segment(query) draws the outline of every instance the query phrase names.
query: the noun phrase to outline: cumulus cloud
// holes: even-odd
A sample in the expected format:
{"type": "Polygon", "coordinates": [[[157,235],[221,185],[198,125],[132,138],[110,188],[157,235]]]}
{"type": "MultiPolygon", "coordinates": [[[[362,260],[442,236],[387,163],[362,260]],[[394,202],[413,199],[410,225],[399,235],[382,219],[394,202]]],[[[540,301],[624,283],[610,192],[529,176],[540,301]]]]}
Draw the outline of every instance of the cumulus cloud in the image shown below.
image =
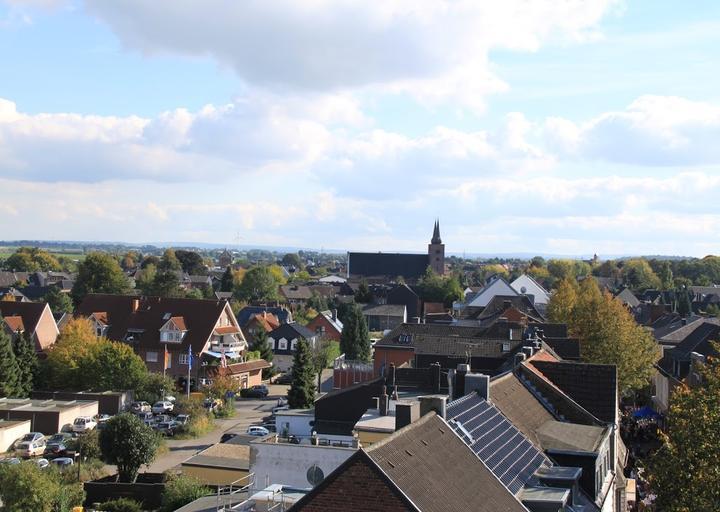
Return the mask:
{"type": "Polygon", "coordinates": [[[622,111],[605,113],[585,123],[574,123],[566,119],[552,118],[545,123],[545,132],[549,145],[565,155],[581,159],[598,159],[621,163],[649,166],[702,165],[720,163],[720,144],[716,144],[720,136],[720,106],[676,97],[646,95],[639,98],[622,111]]]}
{"type": "Polygon", "coordinates": [[[390,92],[410,93],[427,102],[452,100],[477,109],[482,109],[484,95],[504,88],[503,82],[491,72],[488,62],[488,52],[496,48],[535,52],[544,41],[554,37],[577,40],[590,37],[595,33],[597,24],[618,0],[571,0],[560,2],[553,0],[486,2],[471,0],[392,0],[369,2],[357,0],[263,1],[208,0],[200,3],[186,0],[145,1],[85,0],[88,11],[108,24],[125,45],[148,54],[165,53],[212,57],[235,70],[248,84],[280,90],[301,90],[320,91],[367,88],[390,92]]]}

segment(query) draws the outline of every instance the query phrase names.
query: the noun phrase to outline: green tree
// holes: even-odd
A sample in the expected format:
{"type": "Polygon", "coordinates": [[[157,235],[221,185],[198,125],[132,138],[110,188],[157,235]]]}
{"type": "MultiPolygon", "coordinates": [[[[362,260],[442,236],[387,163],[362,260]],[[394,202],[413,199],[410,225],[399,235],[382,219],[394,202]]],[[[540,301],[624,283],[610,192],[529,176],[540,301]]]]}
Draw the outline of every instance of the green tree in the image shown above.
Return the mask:
{"type": "Polygon", "coordinates": [[[163,297],[182,297],[184,293],[180,286],[180,282],[176,273],[172,271],[158,272],[154,277],[151,289],[151,294],[163,297]]]}
{"type": "Polygon", "coordinates": [[[241,283],[237,289],[235,294],[239,300],[250,301],[266,301],[275,300],[278,296],[278,282],[267,266],[257,266],[247,271],[244,276],[241,283]]]}
{"type": "Polygon", "coordinates": [[[92,293],[122,294],[129,292],[129,283],[118,263],[114,258],[107,254],[95,252],[90,254],[79,264],[78,275],[71,292],[75,304],[79,304],[87,294],[92,293]]]}
{"type": "Polygon", "coordinates": [[[54,314],[71,313],[73,312],[73,304],[71,298],[67,293],[63,293],[58,287],[52,287],[44,297],[43,300],[48,303],[51,310],[54,314]]]}
{"type": "Polygon", "coordinates": [[[185,475],[173,475],[166,481],[162,496],[161,508],[160,512],[172,512],[201,497],[209,495],[212,491],[198,480],[192,477],[185,475]]]}
{"type": "Polygon", "coordinates": [[[167,395],[173,395],[176,391],[176,387],[175,380],[168,375],[164,375],[161,373],[147,372],[146,376],[135,390],[135,400],[143,400],[152,403],[162,400],[167,395]]]}
{"type": "Polygon", "coordinates": [[[35,349],[35,345],[28,332],[26,332],[14,338],[13,349],[18,369],[18,379],[16,391],[17,396],[25,398],[30,396],[31,391],[33,391],[36,377],[38,370],[38,361],[35,349]]]}
{"type": "Polygon", "coordinates": [[[317,341],[315,346],[312,350],[312,358],[316,374],[317,372],[317,389],[320,390],[322,382],[322,374],[323,370],[329,367],[335,358],[339,356],[339,346],[338,342],[328,339],[322,338],[317,341]]]}
{"type": "Polygon", "coordinates": [[[157,267],[160,272],[178,271],[182,269],[182,265],[177,257],[175,251],[171,248],[167,248],[164,252],[162,257],[157,267]]]}
{"type": "Polygon", "coordinates": [[[136,279],[136,287],[145,295],[153,295],[153,289],[154,283],[157,273],[157,268],[154,264],[150,263],[140,270],[139,274],[136,279]]]}
{"type": "Polygon", "coordinates": [[[123,270],[130,270],[136,268],[138,264],[140,257],[139,252],[132,250],[126,253],[121,259],[120,264],[123,270]]]}
{"type": "Polygon", "coordinates": [[[370,342],[366,319],[357,305],[353,305],[352,309],[350,309],[344,321],[340,342],[340,351],[345,354],[346,360],[354,360],[369,361],[370,357],[370,342]]]}
{"type": "Polygon", "coordinates": [[[533,267],[539,268],[544,267],[546,262],[544,258],[540,256],[536,256],[532,258],[530,262],[530,266],[533,267]]]}
{"type": "Polygon", "coordinates": [[[296,253],[289,253],[284,255],[281,261],[284,266],[289,266],[294,267],[297,269],[301,269],[302,265],[302,262],[299,255],[296,253]]]}
{"type": "Polygon", "coordinates": [[[222,276],[220,286],[220,291],[225,292],[232,292],[234,285],[234,276],[232,270],[230,266],[228,266],[222,276]]]}
{"type": "Polygon", "coordinates": [[[38,248],[20,247],[4,261],[4,266],[6,270],[21,272],[52,271],[60,271],[62,268],[57,258],[46,251],[38,248]]]}
{"type": "Polygon", "coordinates": [[[677,313],[684,317],[690,315],[692,312],[692,304],[689,292],[687,288],[683,287],[684,288],[677,289],[675,292],[676,307],[677,313]]]}
{"type": "Polygon", "coordinates": [[[292,380],[290,388],[288,392],[288,405],[293,409],[297,408],[302,409],[311,407],[313,405],[315,396],[315,387],[314,383],[315,369],[310,348],[307,341],[300,339],[297,344],[293,360],[292,373],[292,380]]]}
{"type": "Polygon", "coordinates": [[[622,268],[622,276],[627,286],[634,290],[643,291],[649,289],[656,289],[661,287],[661,281],[652,269],[648,262],[644,259],[637,258],[626,261],[622,268]]]}
{"type": "Polygon", "coordinates": [[[366,280],[362,279],[356,292],[355,293],[355,301],[362,304],[367,304],[372,302],[374,297],[369,288],[366,280]]]}
{"type": "Polygon", "coordinates": [[[464,291],[457,276],[453,275],[452,276],[445,278],[443,282],[443,299],[442,301],[446,307],[451,307],[455,301],[461,301],[464,297],[464,291]]]}
{"type": "Polygon", "coordinates": [[[657,493],[656,510],[668,512],[688,512],[717,510],[720,502],[720,486],[718,482],[720,467],[720,366],[717,358],[709,358],[706,367],[698,369],[702,380],[702,385],[690,388],[684,385],[675,388],[670,398],[670,405],[667,417],[667,433],[662,435],[663,445],[650,460],[649,474],[653,492],[657,493]]]}
{"type": "Polygon", "coordinates": [[[571,318],[573,309],[577,301],[578,288],[577,281],[571,278],[565,278],[559,281],[555,290],[547,307],[547,317],[551,322],[568,324],[571,318]]]}
{"type": "MultiPolygon", "coordinates": [[[[254,341],[252,347],[252,351],[256,351],[259,352],[259,357],[272,364],[273,356],[273,352],[268,340],[267,332],[261,328],[256,331],[254,335],[254,341]]],[[[263,377],[265,380],[271,376],[273,368],[262,369],[263,377]]]]}
{"type": "Polygon", "coordinates": [[[446,292],[444,286],[443,279],[428,266],[425,272],[418,282],[418,286],[421,299],[426,302],[444,302],[446,292]]]}
{"type": "Polygon", "coordinates": [[[142,359],[136,354],[130,346],[124,343],[111,341],[103,338],[92,355],[79,363],[80,368],[83,373],[86,387],[99,390],[122,390],[135,389],[142,384],[146,377],[148,372],[147,368],[142,359]]]}
{"type": "Polygon", "coordinates": [[[141,466],[151,463],[154,459],[159,443],[159,438],[156,433],[136,416],[129,413],[122,413],[108,420],[105,428],[101,431],[99,441],[103,458],[106,463],[116,465],[120,482],[134,482],[141,466]]]}
{"type": "MultiPolygon", "coordinates": [[[[14,397],[18,395],[18,392],[22,392],[22,375],[15,356],[11,339],[4,329],[0,329],[0,397],[14,397]]],[[[0,316],[0,325],[3,325],[3,320],[0,316]]]]}
{"type": "Polygon", "coordinates": [[[154,255],[148,255],[143,258],[141,263],[140,266],[141,269],[145,269],[148,265],[152,265],[156,267],[160,264],[160,258],[154,255]]]}
{"type": "Polygon", "coordinates": [[[77,447],[81,460],[87,459],[90,460],[97,460],[101,459],[102,455],[99,442],[99,436],[100,430],[94,429],[77,438],[77,447]]]}
{"type": "Polygon", "coordinates": [[[198,275],[205,274],[207,269],[206,268],[202,256],[198,253],[194,251],[182,250],[177,250],[175,253],[177,259],[181,265],[181,269],[186,273],[192,275],[198,275]]]}
{"type": "Polygon", "coordinates": [[[666,260],[661,262],[658,270],[657,275],[659,279],[663,290],[667,290],[672,289],[673,285],[673,274],[672,267],[669,261],[666,260]]]}

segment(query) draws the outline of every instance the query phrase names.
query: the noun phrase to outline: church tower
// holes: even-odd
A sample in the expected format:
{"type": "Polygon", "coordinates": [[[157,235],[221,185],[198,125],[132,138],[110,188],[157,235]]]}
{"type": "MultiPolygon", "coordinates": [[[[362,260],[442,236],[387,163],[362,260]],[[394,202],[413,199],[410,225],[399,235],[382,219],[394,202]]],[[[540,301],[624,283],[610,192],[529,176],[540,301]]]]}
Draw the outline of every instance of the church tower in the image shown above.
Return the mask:
{"type": "Polygon", "coordinates": [[[445,248],[440,236],[439,220],[436,220],[434,226],[433,235],[430,243],[428,246],[428,258],[429,264],[433,271],[439,275],[444,275],[445,271],[445,248]]]}

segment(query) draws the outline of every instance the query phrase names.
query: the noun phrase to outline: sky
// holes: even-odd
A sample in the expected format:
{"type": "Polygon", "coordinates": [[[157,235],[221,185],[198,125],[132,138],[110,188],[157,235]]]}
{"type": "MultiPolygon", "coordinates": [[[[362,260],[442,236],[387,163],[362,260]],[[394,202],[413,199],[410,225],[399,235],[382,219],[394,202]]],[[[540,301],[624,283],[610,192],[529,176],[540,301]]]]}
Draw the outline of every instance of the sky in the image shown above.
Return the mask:
{"type": "Polygon", "coordinates": [[[438,217],[447,252],[477,254],[510,253],[581,255],[653,254],[703,256],[720,250],[720,2],[653,0],[383,0],[243,0],[0,0],[0,240],[22,239],[168,243],[211,243],[375,251],[424,251],[438,217]]]}

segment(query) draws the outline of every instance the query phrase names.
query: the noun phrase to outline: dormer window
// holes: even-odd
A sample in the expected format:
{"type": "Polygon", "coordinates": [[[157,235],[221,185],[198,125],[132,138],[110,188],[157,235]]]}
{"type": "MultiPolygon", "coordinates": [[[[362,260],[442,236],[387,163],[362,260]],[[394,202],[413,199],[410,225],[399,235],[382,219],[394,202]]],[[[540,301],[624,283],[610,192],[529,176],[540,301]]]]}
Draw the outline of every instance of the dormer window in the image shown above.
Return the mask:
{"type": "Polygon", "coordinates": [[[181,343],[187,331],[186,325],[183,316],[171,316],[160,329],[160,341],[163,343],[181,343]]]}

